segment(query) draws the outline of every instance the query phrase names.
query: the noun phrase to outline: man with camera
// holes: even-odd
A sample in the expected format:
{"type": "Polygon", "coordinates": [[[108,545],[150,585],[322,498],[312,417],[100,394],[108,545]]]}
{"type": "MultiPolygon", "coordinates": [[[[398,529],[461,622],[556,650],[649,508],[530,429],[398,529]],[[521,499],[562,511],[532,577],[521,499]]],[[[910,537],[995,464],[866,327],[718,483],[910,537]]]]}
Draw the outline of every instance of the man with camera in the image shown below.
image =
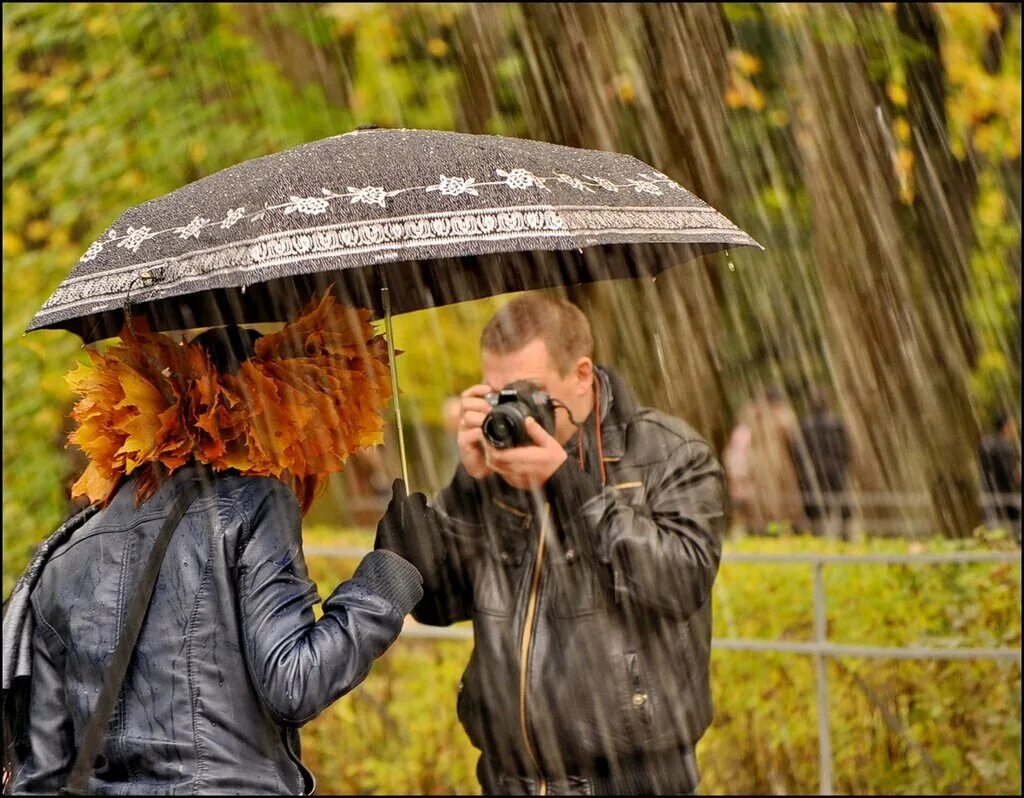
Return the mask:
{"type": "Polygon", "coordinates": [[[406,497],[401,483],[378,529],[378,543],[412,560],[423,574],[425,595],[412,613],[420,623],[442,626],[471,618],[476,646],[459,687],[458,714],[473,744],[482,751],[477,774],[487,794],[676,794],[694,792],[699,782],[694,747],[710,723],[712,711],[708,672],[711,635],[711,587],[718,568],[724,524],[723,473],[710,446],[684,422],[638,404],[628,387],[613,372],[593,365],[590,324],[576,306],[535,293],[514,299],[491,319],[481,338],[483,383],[463,392],[458,437],[461,463],[450,485],[428,506],[421,493],[406,497]]]}

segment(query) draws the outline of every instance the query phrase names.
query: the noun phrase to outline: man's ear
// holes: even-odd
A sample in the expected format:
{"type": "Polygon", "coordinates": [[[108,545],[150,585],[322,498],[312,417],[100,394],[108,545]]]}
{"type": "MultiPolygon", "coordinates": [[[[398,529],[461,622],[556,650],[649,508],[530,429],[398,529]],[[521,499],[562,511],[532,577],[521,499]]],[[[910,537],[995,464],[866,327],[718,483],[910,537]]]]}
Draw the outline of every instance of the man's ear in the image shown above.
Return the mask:
{"type": "Polygon", "coordinates": [[[577,380],[577,391],[580,396],[587,394],[593,389],[594,373],[594,365],[592,360],[588,357],[582,357],[576,362],[575,373],[577,380]]]}

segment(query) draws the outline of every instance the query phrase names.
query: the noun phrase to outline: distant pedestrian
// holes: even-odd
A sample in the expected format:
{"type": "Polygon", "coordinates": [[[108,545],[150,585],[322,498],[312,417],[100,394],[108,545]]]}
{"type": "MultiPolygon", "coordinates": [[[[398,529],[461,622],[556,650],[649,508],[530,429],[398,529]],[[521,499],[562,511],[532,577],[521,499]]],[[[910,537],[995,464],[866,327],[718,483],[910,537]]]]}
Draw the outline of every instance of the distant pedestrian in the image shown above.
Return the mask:
{"type": "Polygon", "coordinates": [[[847,473],[850,461],[850,452],[846,428],[840,417],[832,411],[825,393],[819,389],[812,393],[809,414],[801,420],[799,434],[792,442],[792,452],[800,484],[804,513],[815,534],[821,535],[834,519],[840,519],[839,533],[844,540],[848,538],[848,523],[851,513],[848,497],[847,473]]]}
{"type": "Polygon", "coordinates": [[[1019,437],[1014,419],[1009,414],[1001,414],[996,420],[991,432],[982,438],[979,448],[979,458],[983,490],[988,494],[985,503],[987,521],[995,524],[1008,523],[1019,532],[1021,521],[1020,493],[1021,487],[1021,454],[1019,437]]]}
{"type": "Polygon", "coordinates": [[[725,456],[726,463],[741,463],[741,473],[729,477],[731,488],[743,501],[742,509],[751,532],[762,533],[770,531],[770,525],[788,524],[798,528],[804,522],[800,496],[800,486],[791,452],[791,441],[800,434],[797,417],[779,389],[770,386],[742,409],[738,418],[738,426],[725,456]]]}

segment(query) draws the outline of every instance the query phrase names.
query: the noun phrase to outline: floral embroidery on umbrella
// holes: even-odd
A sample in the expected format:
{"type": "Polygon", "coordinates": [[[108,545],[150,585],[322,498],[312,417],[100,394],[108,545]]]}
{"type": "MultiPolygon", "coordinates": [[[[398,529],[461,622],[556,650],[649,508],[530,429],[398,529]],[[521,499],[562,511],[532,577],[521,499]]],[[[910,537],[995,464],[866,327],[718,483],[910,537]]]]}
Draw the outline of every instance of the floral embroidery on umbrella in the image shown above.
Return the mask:
{"type": "Polygon", "coordinates": [[[103,251],[103,244],[97,240],[91,244],[81,258],[82,261],[92,261],[97,255],[103,251]]]}
{"type": "Polygon", "coordinates": [[[630,181],[636,193],[645,193],[658,196],[662,196],[663,192],[655,183],[642,180],[630,181]]]}
{"type": "Polygon", "coordinates": [[[448,177],[443,174],[439,176],[439,181],[438,185],[427,187],[426,192],[437,191],[444,195],[455,196],[465,193],[477,196],[479,192],[473,187],[475,183],[475,178],[448,177]]]}
{"type": "Polygon", "coordinates": [[[306,215],[319,215],[325,213],[329,206],[329,202],[325,199],[318,197],[299,197],[294,195],[290,197],[291,202],[284,207],[284,214],[290,214],[296,212],[306,215]]]}
{"type": "Polygon", "coordinates": [[[223,219],[214,221],[198,215],[184,227],[170,227],[155,231],[148,227],[129,227],[126,235],[120,237],[115,229],[107,232],[106,238],[95,241],[80,258],[82,262],[94,260],[103,252],[105,243],[116,243],[117,247],[137,252],[143,242],[173,231],[182,239],[199,238],[202,230],[211,225],[218,225],[224,231],[243,221],[259,222],[271,212],[297,213],[312,216],[328,213],[332,199],[348,199],[350,204],[367,204],[385,208],[390,197],[413,191],[439,192],[445,196],[479,195],[478,189],[484,187],[502,187],[518,190],[533,188],[551,191],[546,182],[554,180],[580,192],[595,193],[595,187],[614,193],[632,187],[637,194],[663,196],[663,191],[659,184],[667,185],[678,191],[686,190],[662,173],[655,171],[653,175],[641,173],[621,185],[607,178],[584,175],[584,180],[555,170],[553,176],[539,177],[525,168],[517,167],[510,170],[496,169],[495,174],[502,180],[477,183],[476,178],[440,175],[437,185],[408,187],[387,191],[382,186],[347,187],[347,193],[337,193],[321,187],[322,197],[301,197],[292,195],[289,202],[273,205],[266,203],[254,213],[247,214],[245,206],[228,210],[223,219]]]}
{"type": "Polygon", "coordinates": [[[583,175],[586,179],[596,184],[605,190],[616,193],[619,191],[619,186],[613,182],[605,178],[599,177],[592,177],[587,175],[583,175]]]}
{"type": "Polygon", "coordinates": [[[225,218],[220,224],[221,229],[228,229],[245,217],[245,207],[240,207],[235,209],[229,210],[225,218]]]}
{"type": "Polygon", "coordinates": [[[355,204],[359,203],[368,204],[375,204],[382,208],[386,207],[386,198],[399,192],[385,192],[382,187],[370,186],[359,188],[349,186],[348,190],[351,196],[350,204],[355,204]]]}
{"type": "Polygon", "coordinates": [[[537,177],[527,170],[522,168],[515,168],[509,172],[502,169],[497,169],[496,174],[501,177],[505,178],[504,184],[514,189],[525,189],[533,187],[537,187],[547,190],[542,179],[537,177]]]}
{"type": "Polygon", "coordinates": [[[151,228],[147,226],[137,228],[129,226],[126,236],[119,240],[117,244],[117,248],[124,248],[132,251],[137,252],[142,243],[150,237],[151,228]]]}
{"type": "Polygon", "coordinates": [[[175,232],[179,232],[179,238],[185,240],[192,237],[198,239],[202,230],[211,220],[197,215],[189,224],[183,227],[175,228],[175,232]]]}
{"type": "Polygon", "coordinates": [[[580,180],[567,174],[556,172],[555,171],[558,181],[564,183],[577,190],[592,193],[594,193],[594,190],[580,180]]]}

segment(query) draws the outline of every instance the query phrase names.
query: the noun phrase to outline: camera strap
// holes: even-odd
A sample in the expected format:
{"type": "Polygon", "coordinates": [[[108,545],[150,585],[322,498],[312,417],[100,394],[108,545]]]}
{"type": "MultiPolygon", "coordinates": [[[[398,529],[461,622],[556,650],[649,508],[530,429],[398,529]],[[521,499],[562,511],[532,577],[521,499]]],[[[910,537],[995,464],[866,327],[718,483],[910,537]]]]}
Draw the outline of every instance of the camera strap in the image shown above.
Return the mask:
{"type": "MultiPolygon", "coordinates": [[[[595,398],[595,408],[594,413],[595,417],[596,431],[597,456],[599,465],[602,486],[607,485],[607,475],[603,452],[602,417],[600,386],[600,379],[595,378],[594,382],[595,398]]],[[[579,444],[578,449],[580,469],[586,473],[585,450],[585,424],[579,427],[579,444]]]]}

